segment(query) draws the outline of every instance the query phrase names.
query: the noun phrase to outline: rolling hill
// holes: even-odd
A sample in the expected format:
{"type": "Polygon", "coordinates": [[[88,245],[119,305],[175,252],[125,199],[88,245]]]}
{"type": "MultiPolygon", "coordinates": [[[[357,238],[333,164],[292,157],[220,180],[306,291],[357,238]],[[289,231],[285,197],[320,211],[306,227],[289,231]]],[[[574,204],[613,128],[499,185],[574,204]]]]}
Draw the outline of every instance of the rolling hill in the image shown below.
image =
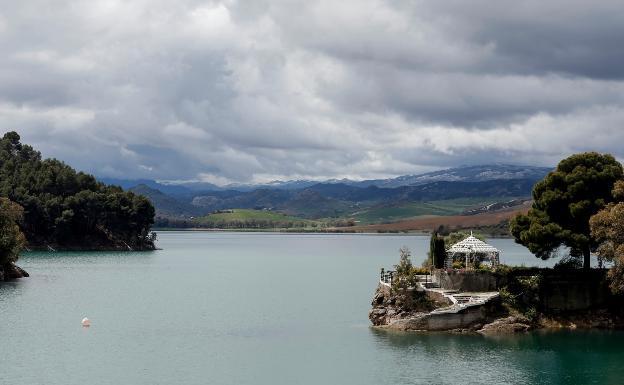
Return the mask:
{"type": "Polygon", "coordinates": [[[260,189],[249,192],[234,192],[227,194],[211,192],[194,198],[192,203],[208,212],[231,208],[247,208],[279,210],[289,214],[310,218],[337,217],[348,215],[367,207],[383,206],[402,206],[410,202],[420,202],[450,200],[462,198],[482,198],[477,204],[486,202],[492,198],[528,197],[535,181],[522,179],[518,180],[509,180],[474,182],[435,182],[423,185],[392,188],[381,188],[374,186],[363,188],[339,184],[317,184],[301,190],[282,190],[260,189]]]}
{"type": "Polygon", "coordinates": [[[147,197],[152,203],[156,209],[156,216],[161,217],[178,217],[182,218],[194,216],[203,214],[203,210],[185,201],[166,194],[159,190],[148,186],[144,184],[140,184],[140,185],[130,188],[129,191],[147,197]]]}
{"type": "Polygon", "coordinates": [[[451,229],[496,227],[501,225],[505,226],[501,234],[506,234],[507,230],[505,224],[513,217],[520,213],[526,213],[530,207],[526,203],[525,205],[505,210],[474,215],[433,216],[430,216],[382,224],[375,224],[354,226],[349,228],[348,231],[359,232],[396,232],[419,231],[430,231],[439,227],[444,226],[451,229]]]}
{"type": "MultiPolygon", "coordinates": [[[[301,219],[319,220],[350,219],[362,224],[393,222],[425,216],[476,216],[506,209],[530,197],[533,184],[547,173],[550,169],[538,167],[502,165],[461,167],[417,175],[409,175],[397,178],[356,182],[348,180],[330,181],[319,183],[307,181],[274,182],[269,185],[245,186],[229,186],[225,188],[196,182],[176,185],[146,180],[132,188],[133,192],[147,196],[156,208],[158,218],[172,219],[182,227],[199,223],[195,219],[218,211],[236,209],[276,212],[301,219]]],[[[117,180],[123,186],[128,186],[133,182],[117,180]]]]}

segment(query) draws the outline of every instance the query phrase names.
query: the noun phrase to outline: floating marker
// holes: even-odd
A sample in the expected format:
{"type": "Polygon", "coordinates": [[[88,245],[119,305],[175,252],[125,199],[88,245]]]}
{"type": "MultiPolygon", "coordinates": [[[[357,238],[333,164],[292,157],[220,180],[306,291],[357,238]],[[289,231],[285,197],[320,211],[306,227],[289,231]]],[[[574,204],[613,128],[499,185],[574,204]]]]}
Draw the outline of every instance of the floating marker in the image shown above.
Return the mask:
{"type": "Polygon", "coordinates": [[[83,327],[90,327],[91,323],[91,321],[86,317],[82,319],[81,323],[83,327]]]}

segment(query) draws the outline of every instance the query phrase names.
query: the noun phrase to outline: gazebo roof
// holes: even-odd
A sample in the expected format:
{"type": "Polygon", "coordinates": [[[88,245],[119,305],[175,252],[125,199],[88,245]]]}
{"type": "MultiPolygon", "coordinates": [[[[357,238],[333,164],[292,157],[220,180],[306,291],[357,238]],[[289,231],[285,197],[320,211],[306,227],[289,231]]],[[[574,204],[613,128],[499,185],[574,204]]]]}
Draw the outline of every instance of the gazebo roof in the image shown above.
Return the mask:
{"type": "Polygon", "coordinates": [[[471,235],[459,242],[451,246],[446,252],[450,253],[500,253],[500,250],[474,237],[471,232],[471,235]]]}

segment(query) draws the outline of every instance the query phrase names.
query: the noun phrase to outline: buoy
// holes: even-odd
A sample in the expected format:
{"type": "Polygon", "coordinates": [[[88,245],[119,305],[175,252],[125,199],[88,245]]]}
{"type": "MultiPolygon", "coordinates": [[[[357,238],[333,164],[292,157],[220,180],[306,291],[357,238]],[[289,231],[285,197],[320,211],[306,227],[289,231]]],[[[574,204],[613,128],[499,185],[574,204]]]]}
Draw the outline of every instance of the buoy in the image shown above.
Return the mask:
{"type": "Polygon", "coordinates": [[[89,319],[86,317],[82,319],[81,323],[83,327],[90,327],[91,323],[89,319]]]}

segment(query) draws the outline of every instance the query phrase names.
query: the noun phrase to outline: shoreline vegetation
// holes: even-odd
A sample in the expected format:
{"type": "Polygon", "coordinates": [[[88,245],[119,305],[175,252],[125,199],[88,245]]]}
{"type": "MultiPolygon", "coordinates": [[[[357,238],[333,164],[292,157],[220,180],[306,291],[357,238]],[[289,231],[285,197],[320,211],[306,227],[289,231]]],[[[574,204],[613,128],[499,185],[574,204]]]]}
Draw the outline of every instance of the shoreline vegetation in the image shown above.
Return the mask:
{"type": "Polygon", "coordinates": [[[0,262],[5,280],[28,275],[14,264],[22,250],[107,250],[113,251],[132,250],[154,250],[156,234],[150,230],[154,222],[155,210],[148,198],[124,190],[120,187],[107,185],[97,181],[94,176],[75,170],[61,161],[54,159],[42,159],[41,154],[30,146],[20,142],[20,136],[15,132],[8,132],[0,140],[0,198],[2,202],[0,221],[3,236],[0,241],[0,262]]]}

